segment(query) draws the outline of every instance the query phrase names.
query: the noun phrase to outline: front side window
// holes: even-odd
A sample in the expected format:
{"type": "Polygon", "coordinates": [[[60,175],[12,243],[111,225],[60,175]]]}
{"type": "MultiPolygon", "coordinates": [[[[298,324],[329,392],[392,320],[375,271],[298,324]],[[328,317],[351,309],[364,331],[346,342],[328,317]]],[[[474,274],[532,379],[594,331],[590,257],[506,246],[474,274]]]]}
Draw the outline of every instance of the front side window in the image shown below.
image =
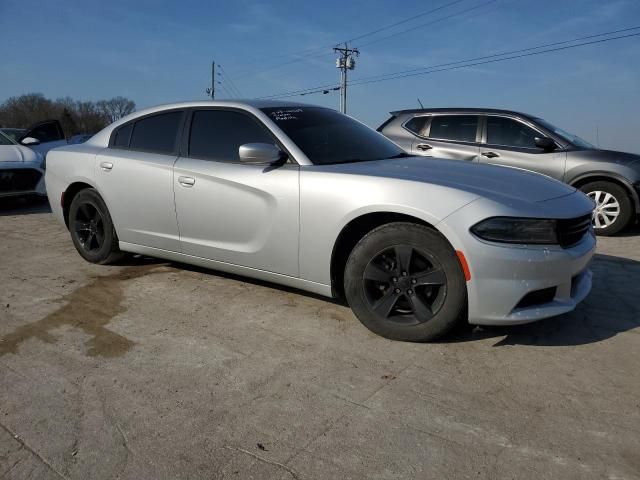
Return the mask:
{"type": "Polygon", "coordinates": [[[64,136],[61,131],[57,123],[53,122],[47,122],[36,126],[27,132],[27,136],[35,138],[42,143],[57,141],[64,139],[64,136]]]}
{"type": "Polygon", "coordinates": [[[597,148],[595,146],[581,138],[576,135],[569,133],[558,127],[542,119],[538,118],[535,121],[562,138],[575,146],[580,148],[591,149],[597,148]]]}
{"type": "Polygon", "coordinates": [[[493,116],[487,116],[487,144],[513,147],[518,148],[537,148],[535,142],[535,137],[541,136],[538,132],[518,121],[509,118],[493,116]]]}
{"type": "Polygon", "coordinates": [[[135,122],[131,136],[130,145],[131,149],[164,154],[176,153],[177,136],[183,112],[179,111],[174,112],[164,113],[143,118],[135,122]]]}
{"type": "Polygon", "coordinates": [[[475,142],[479,116],[471,115],[437,115],[432,118],[429,137],[435,139],[469,142],[475,142]]]}
{"type": "Polygon", "coordinates": [[[263,108],[262,110],[302,151],[313,164],[320,165],[378,160],[396,157],[406,156],[399,147],[382,135],[351,118],[328,108],[299,106],[301,107],[283,107],[263,108]]]}
{"type": "Polygon", "coordinates": [[[274,144],[274,140],[266,130],[257,121],[245,114],[233,111],[213,110],[202,110],[194,112],[191,124],[189,143],[189,156],[224,162],[239,162],[239,147],[244,144],[251,143],[267,143],[274,144]]]}

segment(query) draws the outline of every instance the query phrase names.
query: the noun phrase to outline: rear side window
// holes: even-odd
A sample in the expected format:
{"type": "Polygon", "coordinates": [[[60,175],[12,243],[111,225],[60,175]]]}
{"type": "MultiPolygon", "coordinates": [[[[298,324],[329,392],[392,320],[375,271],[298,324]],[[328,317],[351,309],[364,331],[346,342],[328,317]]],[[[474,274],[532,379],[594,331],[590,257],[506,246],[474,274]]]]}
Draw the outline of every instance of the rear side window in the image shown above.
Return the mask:
{"type": "Polygon", "coordinates": [[[535,144],[535,137],[540,135],[536,131],[520,122],[509,118],[490,116],[487,117],[487,143],[495,145],[508,146],[519,148],[537,148],[535,144]]]}
{"type": "Polygon", "coordinates": [[[420,117],[414,117],[404,124],[404,126],[406,129],[419,136],[424,136],[429,117],[425,116],[420,117]]]}
{"type": "Polygon", "coordinates": [[[117,148],[128,148],[131,135],[133,128],[133,122],[123,126],[119,128],[116,132],[113,143],[113,146],[117,148]]]}
{"type": "Polygon", "coordinates": [[[129,146],[132,149],[157,153],[163,153],[168,154],[176,152],[177,136],[182,116],[182,111],[175,111],[151,116],[135,121],[129,146]]]}
{"type": "Polygon", "coordinates": [[[248,143],[268,143],[273,144],[274,140],[259,123],[245,114],[233,111],[211,110],[202,110],[194,112],[191,126],[189,142],[189,156],[224,162],[239,162],[239,146],[248,143]]]}
{"type": "Polygon", "coordinates": [[[432,118],[429,137],[436,139],[471,142],[475,142],[479,116],[474,115],[436,115],[432,118]]]}

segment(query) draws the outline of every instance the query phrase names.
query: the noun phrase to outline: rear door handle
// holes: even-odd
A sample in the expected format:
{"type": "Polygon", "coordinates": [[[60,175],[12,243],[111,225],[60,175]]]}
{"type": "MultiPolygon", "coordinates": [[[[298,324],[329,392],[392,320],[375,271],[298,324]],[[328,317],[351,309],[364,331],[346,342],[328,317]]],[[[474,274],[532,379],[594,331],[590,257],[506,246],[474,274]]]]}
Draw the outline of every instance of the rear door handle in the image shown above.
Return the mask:
{"type": "Polygon", "coordinates": [[[104,161],[100,163],[100,166],[103,171],[108,171],[112,170],[113,166],[113,163],[104,161]]]}
{"type": "Polygon", "coordinates": [[[488,158],[495,158],[500,156],[500,155],[494,152],[490,151],[486,152],[483,152],[482,155],[488,158]]]}
{"type": "Polygon", "coordinates": [[[195,179],[191,177],[181,176],[179,177],[178,178],[178,182],[184,187],[192,187],[195,183],[195,179]]]}
{"type": "Polygon", "coordinates": [[[424,144],[420,144],[416,145],[416,149],[420,150],[421,151],[427,151],[433,148],[431,145],[422,143],[424,144]]]}

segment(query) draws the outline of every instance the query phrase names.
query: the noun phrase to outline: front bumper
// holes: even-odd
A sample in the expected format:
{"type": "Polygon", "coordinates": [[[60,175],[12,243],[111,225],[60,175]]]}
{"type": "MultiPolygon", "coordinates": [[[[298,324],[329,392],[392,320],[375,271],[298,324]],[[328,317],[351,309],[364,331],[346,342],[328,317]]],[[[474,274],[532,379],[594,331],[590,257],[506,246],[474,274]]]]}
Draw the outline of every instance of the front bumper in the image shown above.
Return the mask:
{"type": "Polygon", "coordinates": [[[568,249],[520,247],[491,244],[478,241],[480,245],[474,249],[473,257],[481,256],[472,264],[472,284],[468,284],[469,306],[469,322],[473,324],[496,325],[522,324],[570,312],[587,296],[591,289],[592,272],[587,268],[595,252],[596,242],[595,237],[590,232],[576,245],[568,249]],[[541,296],[539,302],[525,302],[531,295],[541,291],[552,292],[547,297],[541,296]]]}
{"type": "MultiPolygon", "coordinates": [[[[527,323],[572,311],[590,292],[592,275],[588,267],[596,249],[596,239],[591,229],[573,246],[565,248],[558,245],[523,245],[489,242],[478,238],[469,231],[469,226],[484,218],[502,213],[487,210],[481,203],[477,202],[451,216],[439,225],[447,238],[454,239],[452,243],[455,249],[463,252],[468,264],[471,278],[467,283],[469,323],[481,325],[509,325],[527,323]]],[[[578,201],[574,198],[565,197],[546,202],[547,211],[542,210],[538,218],[577,218],[588,213],[589,203],[578,201]]],[[[537,212],[533,211],[529,216],[535,218],[537,212]]],[[[516,212],[509,216],[518,216],[516,212]]]]}
{"type": "Polygon", "coordinates": [[[26,165],[22,163],[4,164],[0,169],[0,197],[6,197],[26,195],[32,194],[45,195],[46,193],[43,170],[32,165],[26,165]]]}

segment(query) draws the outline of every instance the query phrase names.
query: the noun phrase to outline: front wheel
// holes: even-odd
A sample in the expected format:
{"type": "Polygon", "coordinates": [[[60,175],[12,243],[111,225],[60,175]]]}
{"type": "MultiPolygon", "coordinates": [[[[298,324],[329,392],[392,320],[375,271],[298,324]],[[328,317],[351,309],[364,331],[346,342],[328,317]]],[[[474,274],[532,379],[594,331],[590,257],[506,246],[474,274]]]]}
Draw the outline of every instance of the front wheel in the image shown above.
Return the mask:
{"type": "Polygon", "coordinates": [[[621,231],[629,224],[633,217],[633,205],[626,191],[618,185],[610,182],[602,181],[596,181],[584,185],[579,189],[589,196],[596,203],[593,215],[593,222],[594,232],[598,235],[606,236],[613,235],[621,231]]]}
{"type": "Polygon", "coordinates": [[[450,331],[461,320],[466,309],[466,287],[464,275],[455,251],[441,234],[424,226],[410,223],[399,222],[384,225],[375,229],[362,238],[350,254],[345,269],[345,292],[348,303],[360,321],[373,332],[390,339],[419,342],[434,340],[450,331]]]}
{"type": "Polygon", "coordinates": [[[92,189],[81,190],[73,199],[69,211],[69,228],[74,245],[82,257],[89,262],[100,264],[109,264],[123,256],[118,247],[118,239],[109,213],[105,203],[96,190],[92,189]]]}

